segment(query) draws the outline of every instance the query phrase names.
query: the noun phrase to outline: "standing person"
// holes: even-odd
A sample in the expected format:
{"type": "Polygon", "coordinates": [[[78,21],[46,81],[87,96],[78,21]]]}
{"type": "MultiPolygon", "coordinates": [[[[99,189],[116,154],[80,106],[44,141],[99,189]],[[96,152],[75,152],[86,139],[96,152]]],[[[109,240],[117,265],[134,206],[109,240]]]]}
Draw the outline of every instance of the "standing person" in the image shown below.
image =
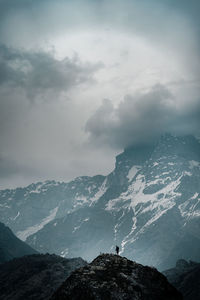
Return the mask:
{"type": "Polygon", "coordinates": [[[117,255],[119,254],[119,248],[116,244],[116,246],[115,250],[117,255]]]}

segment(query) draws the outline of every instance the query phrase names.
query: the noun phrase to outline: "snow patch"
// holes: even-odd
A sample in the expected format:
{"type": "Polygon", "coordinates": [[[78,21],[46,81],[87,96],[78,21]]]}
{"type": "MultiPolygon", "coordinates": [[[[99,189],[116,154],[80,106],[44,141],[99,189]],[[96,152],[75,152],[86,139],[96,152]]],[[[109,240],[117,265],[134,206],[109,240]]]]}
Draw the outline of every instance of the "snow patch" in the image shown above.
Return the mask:
{"type": "Polygon", "coordinates": [[[42,222],[33,226],[28,227],[26,230],[17,232],[17,237],[24,241],[31,235],[32,235],[40,230],[48,223],[53,220],[56,216],[57,210],[58,212],[58,207],[57,207],[50,211],[50,212],[49,216],[48,216],[41,221],[42,222]]]}
{"type": "Polygon", "coordinates": [[[189,168],[191,169],[195,167],[199,167],[200,166],[200,162],[192,160],[190,161],[189,162],[189,168]]]}
{"type": "MultiPolygon", "coordinates": [[[[153,183],[155,184],[155,180],[147,184],[144,175],[139,174],[136,178],[134,182],[130,185],[127,192],[121,194],[119,198],[113,199],[109,201],[106,207],[106,210],[115,210],[124,208],[128,206],[129,209],[132,208],[134,212],[133,222],[132,227],[130,231],[126,237],[122,240],[121,247],[122,251],[120,252],[123,253],[127,243],[131,243],[135,241],[151,224],[155,223],[158,219],[175,205],[176,205],[176,197],[182,195],[176,191],[177,188],[180,184],[183,174],[181,175],[175,180],[169,183],[164,187],[163,187],[156,192],[152,194],[146,194],[143,192],[145,188],[153,183]],[[139,215],[145,214],[150,211],[151,213],[151,217],[137,232],[137,219],[139,215]],[[137,205],[144,203],[146,207],[141,210],[137,211],[136,210],[137,205]],[[161,200],[160,195],[163,195],[161,200]]],[[[114,231],[116,232],[117,227],[114,231]]]]}
{"type": "Polygon", "coordinates": [[[191,199],[196,199],[197,198],[199,194],[197,193],[196,193],[189,199],[193,200],[191,199]]]}
{"type": "Polygon", "coordinates": [[[117,236],[118,228],[120,227],[121,223],[120,222],[122,218],[123,218],[125,214],[125,209],[124,211],[123,209],[122,214],[118,220],[118,223],[115,224],[114,229],[114,240],[116,241],[117,240],[117,236]]]}
{"type": "Polygon", "coordinates": [[[14,221],[19,217],[20,213],[19,211],[16,216],[13,218],[11,219],[14,221]]]}
{"type": "Polygon", "coordinates": [[[91,199],[90,207],[94,202],[96,202],[104,195],[107,190],[106,183],[107,185],[107,177],[103,182],[98,191],[91,199]]]}
{"type": "Polygon", "coordinates": [[[81,203],[82,204],[89,202],[88,201],[87,197],[86,197],[82,195],[80,196],[76,196],[75,200],[80,203],[78,203],[79,205],[81,203]]]}
{"type": "Polygon", "coordinates": [[[36,194],[41,193],[40,187],[41,189],[42,184],[41,184],[37,186],[36,189],[29,191],[29,194],[36,193],[36,194]]]}
{"type": "Polygon", "coordinates": [[[184,217],[188,219],[191,218],[199,217],[200,215],[200,209],[198,209],[196,208],[200,201],[200,198],[198,198],[199,194],[198,193],[194,193],[194,195],[182,204],[181,203],[178,207],[182,217],[184,217]],[[192,201],[190,200],[195,200],[196,198],[196,202],[192,201]]]}
{"type": "Polygon", "coordinates": [[[85,222],[89,221],[89,218],[87,218],[82,221],[85,222]]]}
{"type": "Polygon", "coordinates": [[[81,226],[81,225],[74,227],[73,231],[71,232],[73,233],[77,231],[81,226]]]}
{"type": "Polygon", "coordinates": [[[129,180],[130,181],[134,178],[137,173],[141,168],[141,166],[136,165],[134,166],[130,169],[128,174],[127,177],[129,180]]]}
{"type": "Polygon", "coordinates": [[[66,257],[69,252],[68,248],[66,248],[66,249],[62,251],[60,256],[64,258],[65,257],[66,257]]]}
{"type": "Polygon", "coordinates": [[[186,176],[192,176],[192,173],[187,171],[186,170],[183,174],[186,176]]]}
{"type": "Polygon", "coordinates": [[[135,217],[133,217],[133,222],[132,227],[130,232],[123,240],[121,244],[121,247],[122,251],[121,249],[120,254],[124,252],[125,246],[126,244],[129,240],[129,238],[133,233],[136,229],[137,228],[136,224],[137,222],[137,218],[135,217]]]}
{"type": "Polygon", "coordinates": [[[160,164],[158,162],[154,162],[153,165],[154,168],[156,166],[160,164]]]}

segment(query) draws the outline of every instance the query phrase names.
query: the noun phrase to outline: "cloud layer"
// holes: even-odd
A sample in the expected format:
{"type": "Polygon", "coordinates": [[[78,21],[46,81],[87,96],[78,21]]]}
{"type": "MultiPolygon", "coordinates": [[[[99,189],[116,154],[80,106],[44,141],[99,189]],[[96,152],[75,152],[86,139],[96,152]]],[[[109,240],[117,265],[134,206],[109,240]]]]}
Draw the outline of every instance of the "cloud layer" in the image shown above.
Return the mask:
{"type": "Polygon", "coordinates": [[[128,146],[154,141],[162,133],[171,131],[177,134],[194,134],[199,136],[200,103],[199,99],[200,85],[200,38],[199,31],[200,21],[199,14],[200,2],[196,0],[143,0],[42,0],[0,0],[0,174],[0,187],[9,187],[46,179],[69,180],[76,176],[83,175],[105,174],[112,170],[114,163],[114,156],[128,146]]]}
{"type": "Polygon", "coordinates": [[[71,59],[67,57],[60,60],[56,59],[51,52],[39,51],[41,52],[33,52],[22,50],[17,50],[0,44],[0,85],[6,85],[10,88],[20,88],[25,90],[27,94],[33,98],[42,93],[49,92],[53,93],[67,91],[74,87],[86,82],[91,84],[94,81],[93,76],[94,72],[98,70],[101,66],[101,63],[94,65],[88,63],[82,64],[77,56],[71,59]]]}
{"type": "Polygon", "coordinates": [[[191,99],[189,106],[188,102],[178,104],[176,99],[170,91],[164,85],[155,85],[150,91],[136,94],[133,96],[129,95],[125,96],[124,100],[115,108],[110,100],[104,100],[102,104],[86,123],[86,131],[89,132],[91,141],[100,145],[106,143],[114,147],[122,148],[143,143],[152,143],[161,135],[167,132],[170,132],[179,135],[185,135],[189,134],[200,135],[200,103],[199,99],[191,99]]]}
{"type": "MultiPolygon", "coordinates": [[[[0,155],[0,175],[1,181],[0,186],[8,186],[26,184],[33,181],[41,180],[50,178],[65,179],[70,179],[82,173],[83,174],[81,163],[80,151],[87,161],[86,155],[81,149],[84,138],[81,132],[82,120],[83,111],[79,111],[82,104],[77,105],[76,95],[84,94],[84,90],[87,90],[91,85],[95,85],[95,75],[102,67],[101,63],[96,63],[82,62],[77,55],[71,58],[65,57],[61,59],[56,58],[53,52],[48,52],[44,50],[35,50],[29,51],[22,49],[17,49],[1,44],[0,47],[0,134],[1,138],[0,155]]],[[[86,153],[91,151],[87,148],[86,153]]]]}

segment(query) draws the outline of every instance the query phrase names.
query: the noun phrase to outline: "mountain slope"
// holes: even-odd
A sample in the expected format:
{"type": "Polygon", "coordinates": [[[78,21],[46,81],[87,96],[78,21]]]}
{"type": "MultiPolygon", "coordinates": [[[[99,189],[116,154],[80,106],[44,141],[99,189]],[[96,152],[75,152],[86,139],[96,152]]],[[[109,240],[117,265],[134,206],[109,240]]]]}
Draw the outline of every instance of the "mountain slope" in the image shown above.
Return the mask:
{"type": "Polygon", "coordinates": [[[73,211],[83,206],[91,204],[96,199],[100,196],[103,190],[105,178],[99,175],[100,176],[89,177],[87,176],[79,177],[68,183],[51,181],[39,182],[35,184],[32,184],[24,188],[19,188],[11,190],[8,189],[0,191],[0,220],[12,229],[19,238],[25,241],[28,236],[33,234],[43,228],[48,223],[55,218],[65,216],[68,212],[73,211]]]}
{"type": "Polygon", "coordinates": [[[0,223],[0,263],[2,263],[12,259],[16,257],[20,257],[26,255],[32,254],[36,254],[37,252],[28,245],[27,244],[23,242],[14,235],[11,230],[2,223],[0,223]]]}
{"type": "Polygon", "coordinates": [[[21,299],[32,300],[36,299],[39,300],[46,300],[50,298],[53,293],[70,274],[77,268],[85,266],[87,263],[80,258],[68,259],[61,258],[55,255],[48,255],[50,254],[42,255],[31,255],[20,258],[15,259],[4,264],[0,265],[0,299],[3,300],[23,300],[21,299]]]}
{"type": "Polygon", "coordinates": [[[184,300],[196,300],[200,299],[200,263],[196,263],[192,261],[188,262],[182,259],[178,260],[175,267],[171,269],[164,271],[163,273],[167,278],[169,282],[173,285],[183,294],[184,300]]]}
{"type": "Polygon", "coordinates": [[[137,299],[148,300],[146,299],[156,300],[160,299],[165,300],[175,300],[182,299],[181,295],[174,287],[170,285],[165,277],[155,269],[137,264],[125,258],[116,255],[102,254],[95,259],[92,263],[72,273],[71,275],[54,294],[51,300],[66,300],[71,299],[76,300],[85,299],[90,300],[100,299],[126,300],[137,299]]]}
{"type": "Polygon", "coordinates": [[[152,146],[130,147],[116,157],[115,169],[107,176],[80,177],[69,183],[59,183],[51,182],[39,183],[34,186],[36,193],[32,193],[33,186],[25,188],[20,199],[16,197],[17,190],[1,191],[1,208],[5,215],[6,221],[16,227],[17,234],[35,248],[43,252],[56,253],[65,257],[81,256],[86,259],[90,260],[98,255],[100,251],[112,252],[116,244],[120,245],[121,254],[144,264],[153,265],[162,270],[173,266],[179,257],[200,261],[200,142],[192,136],[177,137],[167,134],[160,138],[156,144],[152,146]],[[26,217],[21,213],[14,221],[11,212],[16,206],[15,214],[22,206],[26,208],[26,217]],[[30,217],[33,208],[37,218],[30,217]],[[25,222],[30,218],[31,226],[25,222]]]}

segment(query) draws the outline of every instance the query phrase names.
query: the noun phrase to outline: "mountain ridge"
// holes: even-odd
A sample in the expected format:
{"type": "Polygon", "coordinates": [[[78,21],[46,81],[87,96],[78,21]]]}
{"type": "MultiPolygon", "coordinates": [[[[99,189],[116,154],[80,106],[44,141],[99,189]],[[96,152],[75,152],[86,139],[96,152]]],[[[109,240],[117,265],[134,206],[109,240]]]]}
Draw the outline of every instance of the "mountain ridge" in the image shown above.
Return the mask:
{"type": "Polygon", "coordinates": [[[55,255],[43,254],[36,254],[32,255],[29,255],[14,259],[1,265],[0,266],[0,300],[20,300],[24,299],[29,300],[46,300],[50,298],[55,291],[66,279],[75,269],[85,266],[87,263],[80,258],[67,259],[55,255]]]}
{"type": "Polygon", "coordinates": [[[199,235],[200,223],[200,184],[200,142],[192,136],[177,137],[166,133],[154,146],[130,147],[116,157],[115,169],[107,176],[79,177],[68,183],[47,182],[35,185],[32,191],[21,190],[21,197],[1,195],[6,191],[0,191],[1,199],[11,197],[11,199],[0,203],[5,203],[0,208],[6,222],[14,226],[17,234],[25,238],[28,243],[40,251],[54,253],[67,257],[80,256],[90,261],[101,251],[108,252],[113,251],[115,244],[120,244],[121,253],[131,259],[135,259],[144,264],[151,264],[162,270],[170,267],[181,257],[199,261],[200,239],[199,235]],[[15,216],[11,216],[12,211],[4,206],[12,206],[13,200],[15,204],[15,216]],[[23,207],[18,218],[11,220],[17,216],[19,207],[23,207]],[[194,242],[196,247],[190,248],[190,241],[194,242]]]}
{"type": "Polygon", "coordinates": [[[200,297],[200,263],[197,263],[193,261],[187,261],[183,259],[181,259],[176,262],[176,266],[168,270],[165,270],[163,273],[167,278],[169,282],[179,290],[182,294],[184,298],[184,300],[192,300],[199,299],[200,297]]]}

